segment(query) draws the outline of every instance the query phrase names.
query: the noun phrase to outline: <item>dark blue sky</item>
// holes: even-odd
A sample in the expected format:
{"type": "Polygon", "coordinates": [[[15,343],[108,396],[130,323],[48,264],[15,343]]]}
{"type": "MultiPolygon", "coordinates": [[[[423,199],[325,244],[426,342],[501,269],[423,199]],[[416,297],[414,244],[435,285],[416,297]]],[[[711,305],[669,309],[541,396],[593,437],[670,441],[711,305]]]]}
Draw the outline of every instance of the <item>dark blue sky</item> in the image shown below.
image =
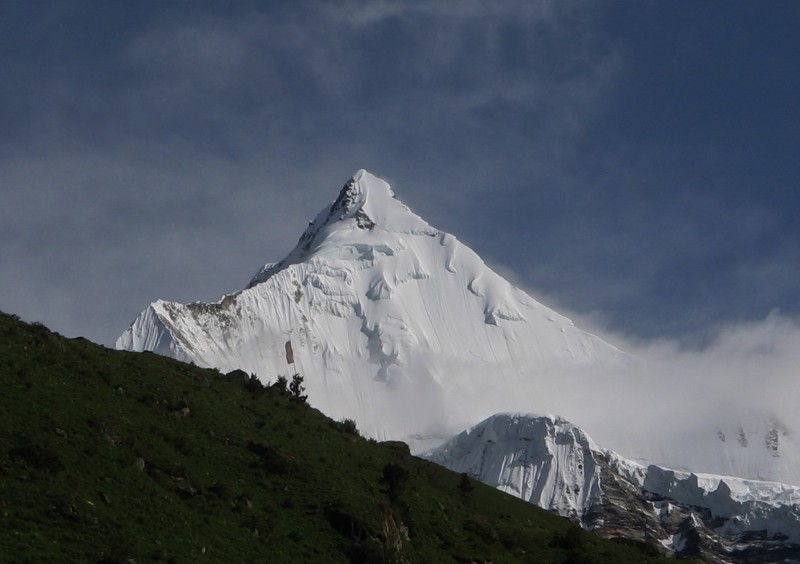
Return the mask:
{"type": "Polygon", "coordinates": [[[775,309],[794,319],[800,312],[800,231],[798,73],[800,6],[797,2],[591,1],[527,2],[234,2],[222,9],[219,2],[26,1],[5,1],[0,8],[0,252],[0,309],[43,322],[66,334],[110,343],[152,299],[209,300],[243,287],[261,263],[286,255],[312,216],[337,195],[338,188],[356,170],[363,167],[391,181],[399,198],[435,226],[453,233],[511,279],[547,303],[599,328],[646,340],[661,337],[696,343],[727,325],[764,318],[775,309]]]}

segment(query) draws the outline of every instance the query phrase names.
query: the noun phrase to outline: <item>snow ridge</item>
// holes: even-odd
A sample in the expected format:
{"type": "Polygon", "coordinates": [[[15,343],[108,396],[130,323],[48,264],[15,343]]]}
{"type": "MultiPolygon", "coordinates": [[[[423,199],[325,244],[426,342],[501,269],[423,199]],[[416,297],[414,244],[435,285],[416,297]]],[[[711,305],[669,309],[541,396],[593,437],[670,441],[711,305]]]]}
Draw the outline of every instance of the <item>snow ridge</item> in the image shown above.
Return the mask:
{"type": "Polygon", "coordinates": [[[714,517],[724,519],[724,523],[718,530],[722,533],[733,536],[750,531],[765,531],[771,535],[784,535],[793,543],[800,543],[800,488],[781,483],[681,471],[649,465],[641,486],[645,490],[680,503],[709,509],[714,517]]]}

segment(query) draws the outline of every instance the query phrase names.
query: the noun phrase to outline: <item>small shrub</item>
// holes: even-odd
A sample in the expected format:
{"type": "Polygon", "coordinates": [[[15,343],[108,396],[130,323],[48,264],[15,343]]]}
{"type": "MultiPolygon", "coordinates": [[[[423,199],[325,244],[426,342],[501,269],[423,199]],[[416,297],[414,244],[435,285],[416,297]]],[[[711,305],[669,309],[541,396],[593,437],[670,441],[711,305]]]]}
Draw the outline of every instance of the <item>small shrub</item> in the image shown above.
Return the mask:
{"type": "Polygon", "coordinates": [[[357,428],[356,422],[351,419],[344,419],[340,421],[331,421],[331,426],[341,432],[344,433],[359,437],[361,436],[357,428]]]}
{"type": "Polygon", "coordinates": [[[277,377],[276,381],[270,386],[280,391],[278,392],[284,393],[288,393],[288,379],[282,375],[277,377]]]}
{"type": "Polygon", "coordinates": [[[474,489],[474,487],[467,473],[461,473],[458,485],[458,489],[460,493],[463,498],[467,498],[474,489]]]}
{"type": "Polygon", "coordinates": [[[386,492],[389,498],[392,503],[396,502],[403,491],[411,474],[406,469],[396,463],[391,463],[384,466],[380,482],[386,486],[386,492]]]}
{"type": "Polygon", "coordinates": [[[344,432],[356,436],[360,436],[357,426],[355,421],[351,419],[344,419],[342,422],[342,428],[344,432]]]}
{"type": "Polygon", "coordinates": [[[250,441],[247,445],[247,450],[256,454],[260,457],[261,463],[261,467],[266,471],[270,473],[281,475],[288,473],[291,469],[292,463],[281,451],[274,447],[250,441]]]}
{"type": "Polygon", "coordinates": [[[291,395],[290,400],[300,403],[305,403],[308,396],[303,394],[305,388],[303,385],[303,377],[299,374],[295,374],[292,379],[292,381],[289,385],[289,390],[291,395]]]}
{"type": "Polygon", "coordinates": [[[246,382],[249,377],[247,373],[240,369],[236,369],[225,374],[225,377],[235,381],[246,382]]]}
{"type": "Polygon", "coordinates": [[[256,395],[264,391],[264,386],[257,376],[254,374],[250,374],[246,381],[244,386],[246,391],[247,391],[253,395],[256,395]]]}

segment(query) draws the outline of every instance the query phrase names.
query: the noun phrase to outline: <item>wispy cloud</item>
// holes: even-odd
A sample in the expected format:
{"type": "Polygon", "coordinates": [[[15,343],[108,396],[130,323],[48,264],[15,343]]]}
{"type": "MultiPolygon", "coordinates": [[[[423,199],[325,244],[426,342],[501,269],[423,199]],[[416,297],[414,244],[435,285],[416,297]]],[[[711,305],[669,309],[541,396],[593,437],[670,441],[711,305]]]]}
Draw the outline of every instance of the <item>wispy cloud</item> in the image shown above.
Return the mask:
{"type": "Polygon", "coordinates": [[[472,365],[467,361],[456,369],[460,385],[441,400],[440,411],[447,413],[440,424],[451,433],[474,424],[496,412],[516,411],[560,415],[580,426],[602,446],[629,457],[693,471],[799,483],[800,416],[794,403],[800,388],[796,370],[800,362],[800,323],[774,313],[763,320],[725,326],[702,347],[687,348],[672,338],[647,343],[633,342],[620,335],[602,335],[632,355],[629,367],[595,365],[574,367],[529,365],[523,378],[501,385],[491,382],[487,375],[500,373],[497,367],[472,365]],[[770,450],[770,441],[775,441],[778,451],[770,450]]]}

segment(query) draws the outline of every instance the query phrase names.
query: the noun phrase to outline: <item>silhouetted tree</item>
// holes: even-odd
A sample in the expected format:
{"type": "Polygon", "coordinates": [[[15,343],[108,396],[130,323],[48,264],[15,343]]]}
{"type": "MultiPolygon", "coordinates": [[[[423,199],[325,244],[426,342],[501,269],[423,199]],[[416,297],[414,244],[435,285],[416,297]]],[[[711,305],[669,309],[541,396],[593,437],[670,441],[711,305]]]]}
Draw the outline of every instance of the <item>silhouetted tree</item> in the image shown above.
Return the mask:
{"type": "Polygon", "coordinates": [[[285,376],[281,375],[277,379],[273,385],[279,392],[286,393],[288,390],[288,381],[285,376]]]}
{"type": "Polygon", "coordinates": [[[343,431],[350,434],[357,436],[361,436],[357,428],[356,422],[352,419],[345,419],[341,422],[343,431]]]}
{"type": "Polygon", "coordinates": [[[308,396],[302,393],[306,390],[302,384],[303,382],[303,378],[300,374],[296,374],[292,377],[292,381],[289,385],[289,390],[291,395],[290,399],[297,402],[301,403],[305,403],[308,396]]]}
{"type": "Polygon", "coordinates": [[[247,378],[245,382],[245,389],[250,393],[255,395],[263,391],[264,387],[261,382],[255,374],[250,374],[247,378]]]}

